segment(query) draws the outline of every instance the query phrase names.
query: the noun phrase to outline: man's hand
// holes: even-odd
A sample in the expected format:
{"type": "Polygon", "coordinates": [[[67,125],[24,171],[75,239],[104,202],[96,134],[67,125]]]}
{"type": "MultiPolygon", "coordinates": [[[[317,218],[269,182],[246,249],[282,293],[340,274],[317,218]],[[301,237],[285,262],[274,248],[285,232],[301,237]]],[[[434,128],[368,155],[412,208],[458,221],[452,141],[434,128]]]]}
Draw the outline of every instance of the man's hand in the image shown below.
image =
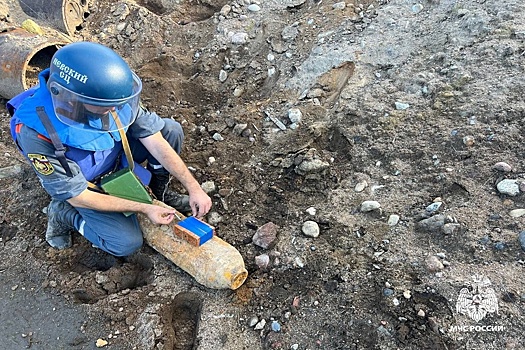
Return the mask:
{"type": "Polygon", "coordinates": [[[153,223],[161,225],[166,225],[173,221],[175,217],[175,210],[172,208],[167,208],[152,204],[147,206],[144,211],[144,212],[153,223]]]}
{"type": "Polygon", "coordinates": [[[201,218],[208,213],[211,208],[212,204],[211,198],[201,189],[200,189],[193,192],[189,194],[189,203],[192,210],[192,215],[198,218],[201,218]]]}

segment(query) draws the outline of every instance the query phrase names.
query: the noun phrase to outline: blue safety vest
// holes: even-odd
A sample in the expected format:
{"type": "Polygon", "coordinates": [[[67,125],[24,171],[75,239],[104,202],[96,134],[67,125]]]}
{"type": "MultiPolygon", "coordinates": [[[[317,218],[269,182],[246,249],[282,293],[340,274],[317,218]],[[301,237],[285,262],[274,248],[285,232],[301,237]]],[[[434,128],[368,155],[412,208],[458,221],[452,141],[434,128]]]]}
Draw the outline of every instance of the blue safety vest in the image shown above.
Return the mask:
{"type": "MultiPolygon", "coordinates": [[[[45,85],[49,74],[49,69],[39,74],[39,84],[32,88],[14,97],[7,102],[7,108],[12,116],[10,125],[12,136],[16,144],[17,134],[17,125],[24,124],[47,138],[51,138],[36,112],[37,107],[43,107],[57,133],[60,140],[67,149],[65,156],[78,164],[85,178],[90,181],[113,170],[123,150],[119,132],[107,133],[88,132],[70,127],[58,120],[55,114],[50,93],[45,85]]],[[[24,150],[20,151],[25,155],[24,150]]]]}

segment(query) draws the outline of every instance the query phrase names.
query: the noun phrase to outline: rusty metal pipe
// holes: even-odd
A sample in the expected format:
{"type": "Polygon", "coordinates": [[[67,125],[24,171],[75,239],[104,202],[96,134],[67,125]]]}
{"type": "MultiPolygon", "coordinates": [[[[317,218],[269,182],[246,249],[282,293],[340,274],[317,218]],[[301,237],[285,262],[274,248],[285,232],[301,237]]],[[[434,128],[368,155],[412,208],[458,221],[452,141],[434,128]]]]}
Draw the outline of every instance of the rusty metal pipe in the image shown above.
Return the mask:
{"type": "Polygon", "coordinates": [[[37,75],[44,69],[49,67],[53,55],[59,48],[68,42],[44,36],[30,33],[20,27],[10,31],[0,33],[0,96],[7,99],[11,98],[19,93],[24,91],[38,82],[37,75]]]}
{"type": "Polygon", "coordinates": [[[86,0],[18,0],[22,11],[29,16],[37,20],[37,22],[66,33],[72,36],[78,28],[85,20],[89,14],[88,1],[86,0]]]}

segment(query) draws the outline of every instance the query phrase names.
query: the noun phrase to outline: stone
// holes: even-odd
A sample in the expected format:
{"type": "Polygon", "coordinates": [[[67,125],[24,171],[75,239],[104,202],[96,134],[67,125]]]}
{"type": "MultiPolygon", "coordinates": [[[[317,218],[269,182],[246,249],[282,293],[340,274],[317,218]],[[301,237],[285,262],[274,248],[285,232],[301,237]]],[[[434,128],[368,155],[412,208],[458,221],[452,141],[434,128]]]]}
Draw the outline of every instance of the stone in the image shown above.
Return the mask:
{"type": "Polygon", "coordinates": [[[400,219],[400,216],[395,214],[393,214],[389,216],[387,223],[389,226],[393,226],[397,225],[400,219]]]}
{"type": "Polygon", "coordinates": [[[525,209],[513,209],[515,210],[511,210],[509,213],[510,216],[515,218],[523,216],[525,213],[525,209]]]}
{"type": "Polygon", "coordinates": [[[227,72],[224,70],[220,70],[219,75],[219,81],[221,82],[225,82],[228,76],[227,72]]]}
{"type": "Polygon", "coordinates": [[[522,250],[525,251],[525,231],[521,231],[519,234],[518,239],[522,250]]]}
{"type": "Polygon", "coordinates": [[[212,181],[207,181],[201,184],[201,188],[208,194],[212,193],[216,191],[216,186],[214,182],[212,181]]]}
{"type": "Polygon", "coordinates": [[[313,216],[316,215],[317,210],[315,209],[317,208],[311,207],[307,209],[306,210],[306,211],[308,214],[313,216]]]}
{"type": "Polygon", "coordinates": [[[376,201],[366,201],[362,202],[360,209],[361,212],[369,212],[380,208],[380,203],[376,201]]]}
{"type": "Polygon", "coordinates": [[[496,170],[504,172],[510,172],[512,171],[512,167],[508,164],[504,162],[499,162],[495,164],[494,164],[493,168],[496,170]]]}
{"type": "Polygon", "coordinates": [[[236,33],[231,36],[231,40],[232,44],[239,45],[245,44],[248,40],[248,34],[243,32],[238,32],[240,33],[236,33]]]}
{"type": "Polygon", "coordinates": [[[255,262],[259,269],[265,269],[269,266],[270,260],[270,259],[269,255],[265,254],[261,254],[261,255],[255,257],[255,262]]]}
{"type": "Polygon", "coordinates": [[[277,237],[278,226],[272,222],[269,222],[265,224],[258,228],[251,241],[256,245],[264,249],[269,248],[273,244],[277,237]]]}
{"type": "Polygon", "coordinates": [[[251,4],[248,6],[248,10],[252,12],[257,12],[261,10],[261,7],[259,5],[255,4],[251,4]]]}
{"type": "Polygon", "coordinates": [[[266,320],[265,319],[261,319],[254,327],[255,330],[259,330],[263,329],[266,324],[266,320]]]}
{"type": "Polygon", "coordinates": [[[444,265],[443,264],[439,258],[433,255],[429,256],[425,259],[425,264],[429,272],[438,272],[444,269],[444,265]]]}
{"type": "Polygon", "coordinates": [[[302,228],[302,232],[307,236],[315,238],[318,237],[320,232],[319,225],[314,221],[309,220],[309,221],[304,222],[302,228]]]}
{"type": "Polygon", "coordinates": [[[354,189],[355,192],[362,192],[368,185],[368,183],[364,180],[357,183],[354,189]]]}
{"type": "Polygon", "coordinates": [[[293,123],[298,123],[301,121],[302,117],[302,112],[297,108],[292,108],[288,110],[288,116],[289,120],[293,123]]]}
{"type": "Polygon", "coordinates": [[[316,173],[320,172],[328,168],[331,165],[327,162],[323,161],[320,159],[313,159],[309,160],[305,160],[298,165],[295,169],[295,173],[296,172],[301,175],[316,173]]]}
{"type": "Polygon", "coordinates": [[[435,215],[429,218],[419,221],[416,225],[419,229],[430,232],[435,232],[440,231],[443,226],[444,226],[445,220],[445,216],[440,214],[441,215],[435,215]]]}
{"type": "Polygon", "coordinates": [[[504,179],[497,184],[497,189],[500,193],[509,195],[510,196],[515,196],[520,193],[519,186],[519,185],[517,181],[513,179],[504,179]]]}
{"type": "Polygon", "coordinates": [[[98,339],[97,339],[96,343],[96,347],[99,348],[105,347],[109,343],[105,340],[100,338],[98,339]]]}
{"type": "Polygon", "coordinates": [[[440,201],[436,202],[435,202],[426,207],[426,211],[430,213],[432,213],[438,211],[442,204],[442,202],[438,202],[440,201]]]}

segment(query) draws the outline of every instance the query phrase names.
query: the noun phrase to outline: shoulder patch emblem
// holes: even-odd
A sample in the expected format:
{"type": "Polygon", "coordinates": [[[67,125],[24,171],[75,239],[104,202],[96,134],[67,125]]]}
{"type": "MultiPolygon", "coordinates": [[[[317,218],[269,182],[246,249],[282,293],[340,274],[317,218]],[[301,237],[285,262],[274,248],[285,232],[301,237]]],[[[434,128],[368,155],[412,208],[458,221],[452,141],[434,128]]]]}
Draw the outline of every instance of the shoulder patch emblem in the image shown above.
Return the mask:
{"type": "Polygon", "coordinates": [[[48,159],[44,155],[36,154],[29,154],[27,155],[31,163],[37,172],[43,175],[49,175],[53,173],[54,169],[52,165],[48,159]]]}

